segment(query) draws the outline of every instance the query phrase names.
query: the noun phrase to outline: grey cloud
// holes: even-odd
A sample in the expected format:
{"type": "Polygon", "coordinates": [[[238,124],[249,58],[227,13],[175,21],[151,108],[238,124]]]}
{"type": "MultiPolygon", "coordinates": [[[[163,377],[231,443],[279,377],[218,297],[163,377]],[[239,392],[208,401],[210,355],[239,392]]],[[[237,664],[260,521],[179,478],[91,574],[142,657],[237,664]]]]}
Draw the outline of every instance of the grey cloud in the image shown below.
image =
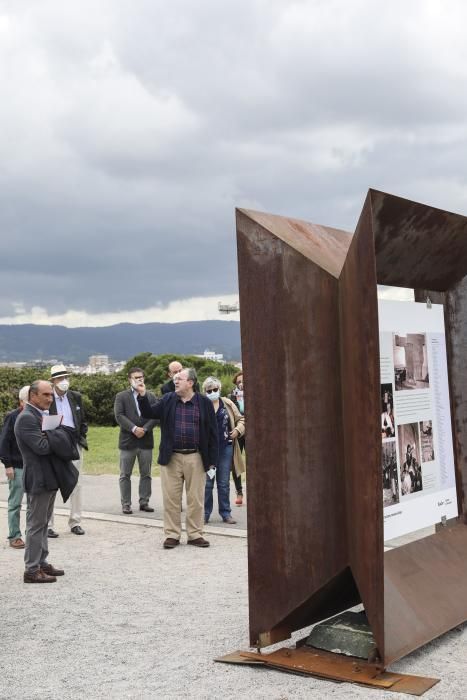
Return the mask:
{"type": "MultiPolygon", "coordinates": [[[[187,297],[236,293],[234,206],[253,207],[353,230],[369,186],[460,212],[466,205],[465,146],[467,138],[465,92],[459,66],[465,57],[465,46],[453,35],[454,19],[441,27],[422,2],[396,3],[375,15],[373,2],[216,2],[109,1],[97,4],[85,0],[73,9],[51,0],[22,15],[20,3],[4,15],[10,20],[9,39],[0,50],[0,65],[15,57],[13,82],[1,74],[0,156],[0,228],[4,249],[0,258],[3,293],[0,315],[11,315],[13,303],[44,306],[51,314],[73,309],[100,312],[143,308],[187,297]],[[432,61],[435,39],[437,55],[447,57],[436,63],[432,61]]],[[[458,26],[465,26],[466,9],[454,2],[458,26]]]]}

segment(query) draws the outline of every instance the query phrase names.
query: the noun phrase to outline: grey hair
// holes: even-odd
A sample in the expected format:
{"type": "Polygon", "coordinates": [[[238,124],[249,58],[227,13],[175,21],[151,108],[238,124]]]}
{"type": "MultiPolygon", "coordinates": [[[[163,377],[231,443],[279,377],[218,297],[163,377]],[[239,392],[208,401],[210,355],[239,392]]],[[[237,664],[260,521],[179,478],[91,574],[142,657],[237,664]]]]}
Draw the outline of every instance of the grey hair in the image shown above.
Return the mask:
{"type": "Polygon", "coordinates": [[[186,371],[187,373],[187,380],[189,380],[193,381],[193,385],[195,386],[197,382],[197,374],[195,369],[191,367],[189,368],[184,367],[181,371],[186,371]]]}
{"type": "Polygon", "coordinates": [[[29,391],[30,387],[31,386],[27,385],[21,388],[18,394],[18,397],[20,401],[25,402],[28,400],[29,396],[29,391]]]}
{"type": "Polygon", "coordinates": [[[213,385],[218,386],[220,391],[222,385],[220,381],[220,380],[213,376],[208,376],[204,381],[202,387],[203,392],[205,392],[207,388],[209,388],[213,385]]]}
{"type": "Polygon", "coordinates": [[[32,382],[29,388],[28,397],[29,399],[31,396],[31,394],[38,394],[39,390],[39,386],[41,382],[45,381],[47,383],[52,387],[52,383],[48,380],[44,380],[40,379],[32,382]]]}

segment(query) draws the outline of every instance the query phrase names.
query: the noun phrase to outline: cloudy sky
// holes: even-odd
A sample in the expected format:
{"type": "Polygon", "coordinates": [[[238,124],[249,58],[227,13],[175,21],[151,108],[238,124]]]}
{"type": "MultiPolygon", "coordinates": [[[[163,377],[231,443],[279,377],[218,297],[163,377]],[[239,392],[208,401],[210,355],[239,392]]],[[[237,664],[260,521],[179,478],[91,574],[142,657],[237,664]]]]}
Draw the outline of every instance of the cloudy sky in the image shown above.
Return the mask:
{"type": "Polygon", "coordinates": [[[467,5],[458,0],[394,0],[390,3],[373,0],[98,0],[0,0],[0,323],[28,322],[82,325],[217,318],[217,300],[235,301],[237,285],[234,207],[249,207],[353,230],[369,186],[461,213],[467,213],[467,87],[467,5]]]}

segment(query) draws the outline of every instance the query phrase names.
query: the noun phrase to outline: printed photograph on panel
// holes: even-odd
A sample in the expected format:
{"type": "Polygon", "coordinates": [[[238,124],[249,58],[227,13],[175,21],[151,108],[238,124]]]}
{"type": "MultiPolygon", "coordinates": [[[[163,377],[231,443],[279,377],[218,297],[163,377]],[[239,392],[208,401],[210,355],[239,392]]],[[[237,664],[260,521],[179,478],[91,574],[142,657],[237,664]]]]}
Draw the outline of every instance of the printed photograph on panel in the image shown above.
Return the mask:
{"type": "Polygon", "coordinates": [[[427,356],[426,335],[419,333],[405,334],[399,333],[393,335],[393,349],[395,378],[395,391],[403,390],[424,389],[429,389],[429,377],[427,356]]]}
{"type": "Polygon", "coordinates": [[[391,383],[384,384],[381,384],[381,425],[382,439],[395,437],[394,407],[393,406],[393,387],[391,383]]]}
{"type": "Polygon", "coordinates": [[[435,459],[433,443],[432,420],[420,422],[419,426],[420,430],[421,450],[421,454],[422,462],[424,463],[432,461],[435,459]]]}
{"type": "Polygon", "coordinates": [[[398,436],[400,466],[401,495],[404,496],[421,491],[423,488],[420,452],[419,423],[410,423],[397,426],[398,436]]]}
{"type": "Polygon", "coordinates": [[[395,439],[383,441],[382,450],[383,487],[383,506],[384,508],[399,502],[399,491],[397,465],[395,439]]]}

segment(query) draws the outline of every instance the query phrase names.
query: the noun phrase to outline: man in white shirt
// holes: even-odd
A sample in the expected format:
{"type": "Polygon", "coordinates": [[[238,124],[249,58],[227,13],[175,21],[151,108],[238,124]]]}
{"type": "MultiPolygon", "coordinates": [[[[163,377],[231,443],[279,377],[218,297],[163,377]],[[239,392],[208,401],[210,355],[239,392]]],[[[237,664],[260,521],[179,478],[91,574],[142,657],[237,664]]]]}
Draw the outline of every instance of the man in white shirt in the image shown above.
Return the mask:
{"type": "MultiPolygon", "coordinates": [[[[56,364],[51,369],[51,379],[54,394],[53,401],[49,410],[50,414],[59,414],[63,416],[61,424],[74,429],[76,433],[77,448],[79,453],[79,459],[72,462],[81,474],[83,462],[83,450],[88,448],[86,436],[88,430],[80,393],[69,389],[69,378],[70,374],[64,364],[56,364]]],[[[81,527],[82,511],[82,487],[80,478],[70,498],[70,513],[68,523],[72,534],[84,535],[86,531],[81,527]]],[[[58,537],[58,533],[54,529],[54,519],[53,514],[49,522],[48,537],[58,537]]]]}

